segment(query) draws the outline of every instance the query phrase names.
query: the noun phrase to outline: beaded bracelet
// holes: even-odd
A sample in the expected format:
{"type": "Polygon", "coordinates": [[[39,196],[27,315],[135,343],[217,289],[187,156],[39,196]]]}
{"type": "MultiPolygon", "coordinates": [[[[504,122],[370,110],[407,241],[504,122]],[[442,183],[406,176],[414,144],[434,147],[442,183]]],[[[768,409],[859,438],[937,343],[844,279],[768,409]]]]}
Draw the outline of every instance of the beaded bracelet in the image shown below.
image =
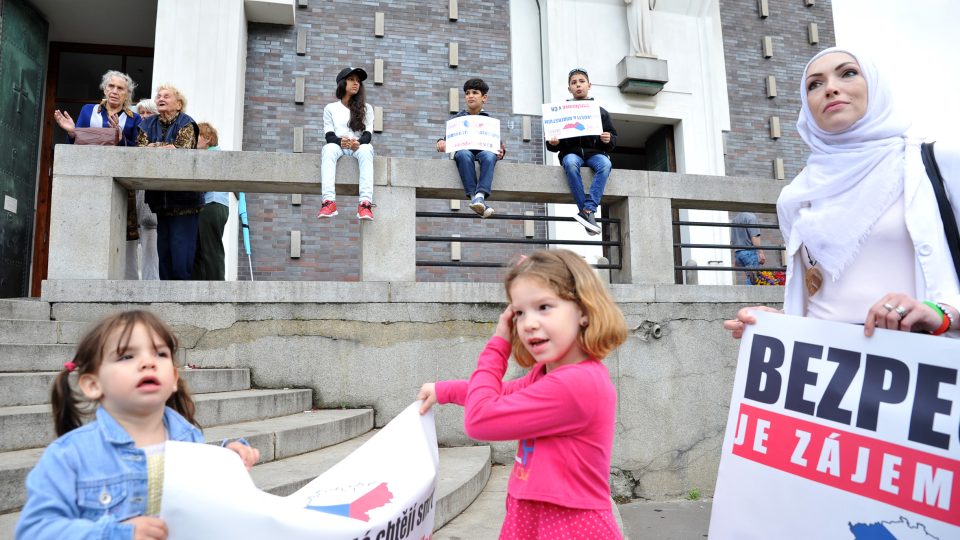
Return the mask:
{"type": "Polygon", "coordinates": [[[951,319],[946,316],[946,311],[937,304],[929,301],[924,301],[923,303],[932,309],[941,316],[941,325],[935,330],[929,333],[932,335],[937,336],[946,332],[950,327],[952,323],[951,319]]]}
{"type": "Polygon", "coordinates": [[[945,304],[937,302],[936,306],[940,308],[947,318],[949,322],[948,325],[947,330],[949,330],[955,326],[956,322],[952,313],[948,308],[949,306],[945,304]]]}

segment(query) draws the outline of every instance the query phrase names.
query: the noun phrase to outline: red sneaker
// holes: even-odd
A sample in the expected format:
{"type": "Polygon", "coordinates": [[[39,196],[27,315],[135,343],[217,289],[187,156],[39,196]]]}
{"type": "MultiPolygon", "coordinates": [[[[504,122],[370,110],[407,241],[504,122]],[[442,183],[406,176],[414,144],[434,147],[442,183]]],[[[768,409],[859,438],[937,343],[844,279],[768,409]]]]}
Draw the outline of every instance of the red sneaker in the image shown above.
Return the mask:
{"type": "Polygon", "coordinates": [[[373,221],[374,219],[372,211],[372,204],[368,201],[363,201],[358,205],[357,214],[357,218],[360,220],[364,220],[373,221]]]}
{"type": "Polygon", "coordinates": [[[335,201],[330,200],[326,200],[322,202],[322,206],[318,213],[317,217],[322,219],[325,218],[330,218],[334,216],[338,215],[337,207],[335,201]]]}

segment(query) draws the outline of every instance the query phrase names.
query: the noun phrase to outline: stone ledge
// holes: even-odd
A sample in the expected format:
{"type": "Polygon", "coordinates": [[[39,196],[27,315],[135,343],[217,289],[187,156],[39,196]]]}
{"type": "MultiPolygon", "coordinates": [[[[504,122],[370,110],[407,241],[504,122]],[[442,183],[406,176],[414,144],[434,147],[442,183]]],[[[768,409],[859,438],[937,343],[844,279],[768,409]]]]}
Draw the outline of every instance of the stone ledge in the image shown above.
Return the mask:
{"type": "MultiPolygon", "coordinates": [[[[502,304],[505,298],[502,283],[436,282],[290,282],[268,281],[252,282],[164,281],[72,280],[48,280],[43,283],[42,300],[52,303],[74,303],[127,304],[150,303],[179,304],[239,304],[262,303],[270,304],[325,303],[330,304],[409,303],[464,304],[479,303],[502,304]]],[[[652,284],[612,284],[610,290],[617,302],[624,303],[745,303],[768,304],[783,302],[783,289],[778,287],[652,284]]]]}
{"type": "MultiPolygon", "coordinates": [[[[320,194],[320,155],[245,151],[210,152],[185,150],[169,151],[150,149],[67,145],[57,145],[53,175],[59,177],[112,177],[128,189],[215,191],[243,191],[249,193],[287,193],[320,194]]],[[[719,209],[725,207],[771,211],[784,184],[766,179],[670,173],[649,171],[613,170],[604,193],[605,204],[626,197],[672,198],[680,202],[679,207],[719,209]]],[[[415,188],[419,198],[463,198],[463,191],[454,161],[447,159],[425,159],[374,157],[374,185],[415,188]]],[[[502,162],[495,167],[494,194],[497,200],[522,202],[569,203],[570,198],[562,167],[502,162]]],[[[355,160],[342,160],[337,169],[337,194],[357,195],[359,169],[355,160]]],[[[592,180],[590,169],[583,169],[584,180],[592,180]]]]}

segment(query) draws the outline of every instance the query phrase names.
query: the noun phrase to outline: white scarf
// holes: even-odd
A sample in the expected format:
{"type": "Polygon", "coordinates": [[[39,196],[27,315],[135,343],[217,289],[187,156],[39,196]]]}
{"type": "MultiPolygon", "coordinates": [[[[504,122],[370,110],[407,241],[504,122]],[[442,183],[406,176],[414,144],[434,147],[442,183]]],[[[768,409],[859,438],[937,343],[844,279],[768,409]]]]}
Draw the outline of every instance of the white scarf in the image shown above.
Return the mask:
{"type": "Polygon", "coordinates": [[[842,271],[856,256],[876,221],[904,192],[905,134],[911,123],[895,110],[889,86],[880,77],[872,62],[860,55],[838,48],[828,48],[813,57],[804,70],[801,86],[802,105],[797,124],[798,133],[811,149],[806,166],[792,182],[782,190],[777,204],[780,227],[787,244],[788,253],[794,253],[801,241],[826,274],[836,281],[842,271]],[[868,101],[865,115],[844,131],[829,133],[817,126],[807,103],[806,76],[811,63],[822,55],[842,51],[855,58],[867,83],[868,101]]]}

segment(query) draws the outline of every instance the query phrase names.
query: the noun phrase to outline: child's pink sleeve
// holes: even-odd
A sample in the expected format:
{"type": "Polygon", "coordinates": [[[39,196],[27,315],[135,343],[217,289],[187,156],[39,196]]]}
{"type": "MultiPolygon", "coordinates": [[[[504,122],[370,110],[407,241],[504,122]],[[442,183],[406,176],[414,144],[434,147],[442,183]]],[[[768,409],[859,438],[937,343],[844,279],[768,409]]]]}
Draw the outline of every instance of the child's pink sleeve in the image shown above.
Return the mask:
{"type": "Polygon", "coordinates": [[[464,380],[452,380],[448,381],[437,381],[435,384],[435,391],[438,403],[443,404],[453,403],[462,406],[466,403],[466,398],[468,381],[464,380]]]}
{"type": "Polygon", "coordinates": [[[588,381],[577,380],[579,370],[573,365],[548,374],[531,384],[526,377],[509,384],[511,392],[507,393],[502,379],[506,370],[510,351],[509,342],[494,336],[480,355],[477,368],[469,380],[465,406],[465,431],[471,438],[491,441],[573,434],[582,431],[594,417],[598,394],[596,387],[588,381]]]}

